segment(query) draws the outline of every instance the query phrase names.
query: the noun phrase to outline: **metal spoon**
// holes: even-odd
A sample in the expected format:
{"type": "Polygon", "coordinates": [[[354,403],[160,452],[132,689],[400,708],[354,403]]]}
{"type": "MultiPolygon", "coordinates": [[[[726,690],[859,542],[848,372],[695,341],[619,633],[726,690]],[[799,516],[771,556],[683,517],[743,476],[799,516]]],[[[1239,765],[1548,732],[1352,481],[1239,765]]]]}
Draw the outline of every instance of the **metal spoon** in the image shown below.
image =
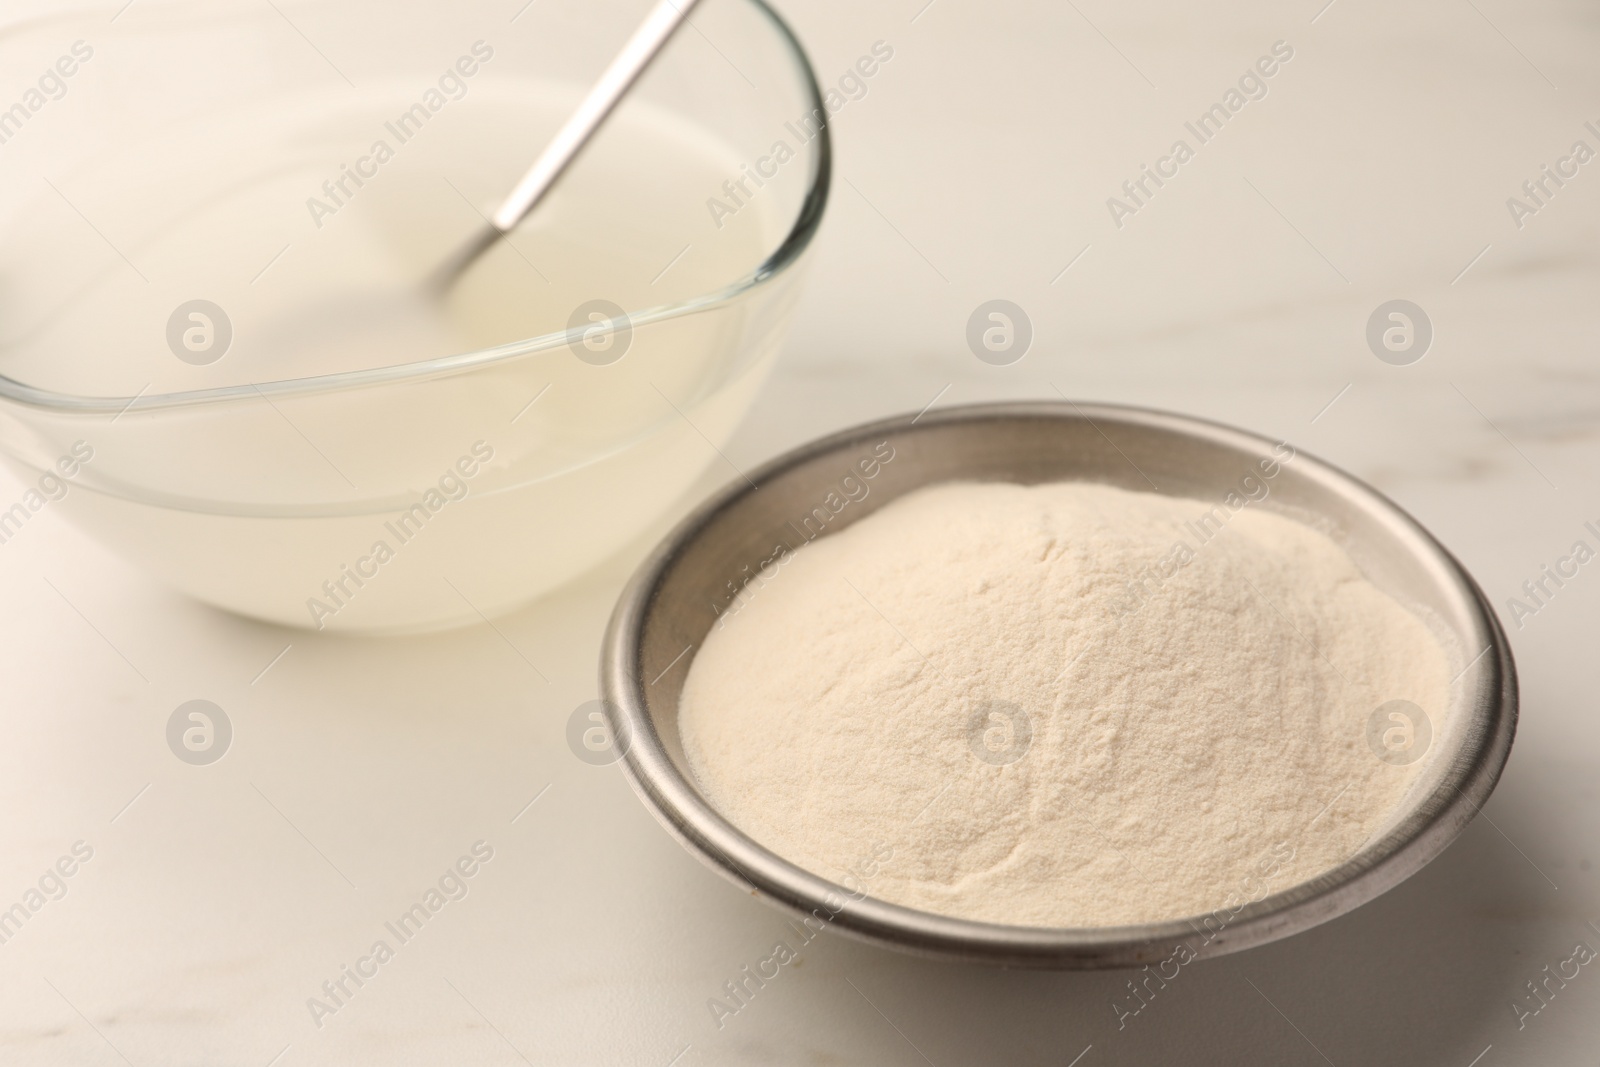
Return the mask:
{"type": "Polygon", "coordinates": [[[659,0],[578,107],[547,146],[491,218],[490,222],[429,276],[428,288],[437,295],[447,291],[472,264],[511,231],[545,196],[700,0],[659,0]]]}

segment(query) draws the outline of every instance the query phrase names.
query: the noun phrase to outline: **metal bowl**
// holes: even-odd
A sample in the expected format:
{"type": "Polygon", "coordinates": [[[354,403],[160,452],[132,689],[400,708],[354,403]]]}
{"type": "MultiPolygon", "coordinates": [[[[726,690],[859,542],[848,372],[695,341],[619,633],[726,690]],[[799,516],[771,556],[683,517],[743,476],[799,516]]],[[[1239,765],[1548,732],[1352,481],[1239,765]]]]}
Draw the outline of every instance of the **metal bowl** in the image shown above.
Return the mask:
{"type": "Polygon", "coordinates": [[[602,651],[601,685],[627,776],[645,803],[687,848],[729,879],[784,908],[863,939],[926,955],[1018,966],[1101,968],[1219,955],[1291,935],[1351,910],[1407,878],[1443,850],[1488,799],[1509,754],[1518,713],[1515,669],[1508,643],[1483,593],[1455,559],[1410,516],[1365,484],[1301,452],[1282,466],[1262,507],[1311,522],[1339,541],[1375,585],[1428,620],[1453,660],[1452,702],[1399,815],[1356,854],[1331,871],[1237,909],[1127,927],[1037,928],[972,921],[925,912],[861,895],[787,861],[730,824],[703,796],[685,760],[678,729],[678,698],[693,655],[731,595],[782,543],[794,549],[819,531],[833,534],[913,489],[950,479],[1028,483],[1070,480],[1218,501],[1279,442],[1195,418],[1129,407],[1066,403],[980,404],[884,421],[841,432],[783,455],[709,500],[679,525],[641,566],[614,610],[602,651]],[[868,494],[837,511],[817,507],[880,441],[895,451],[870,482],[868,494]]]}

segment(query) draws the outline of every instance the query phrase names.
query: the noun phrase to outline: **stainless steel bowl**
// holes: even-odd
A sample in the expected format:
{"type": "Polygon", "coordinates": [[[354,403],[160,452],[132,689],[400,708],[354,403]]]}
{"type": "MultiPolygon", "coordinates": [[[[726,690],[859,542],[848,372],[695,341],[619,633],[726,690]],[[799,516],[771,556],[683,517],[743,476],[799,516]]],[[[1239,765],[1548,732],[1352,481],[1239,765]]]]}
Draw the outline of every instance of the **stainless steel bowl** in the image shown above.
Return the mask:
{"type": "Polygon", "coordinates": [[[775,854],[731,824],[703,797],[686,762],[678,732],[678,700],[690,661],[732,591],[782,544],[797,548],[807,534],[797,525],[878,442],[888,441],[896,456],[871,482],[869,494],[828,519],[826,534],[847,527],[902,494],[932,483],[959,479],[1024,483],[1076,480],[1218,501],[1278,442],[1206,421],[1131,407],[1065,403],[1005,403],[954,408],[852,428],[783,455],[708,501],[678,526],[639,569],[614,610],[602,652],[601,684],[627,776],[645,803],[681,842],[721,874],[782,907],[873,942],[924,954],[1018,966],[1102,968],[1222,954],[1288,936],[1351,910],[1408,877],[1437,855],[1469,822],[1494,788],[1512,745],[1517,713],[1516,673],[1507,641],[1483,593],[1453,557],[1410,516],[1365,484],[1301,452],[1283,466],[1262,506],[1313,523],[1342,543],[1373,583],[1429,620],[1455,662],[1451,705],[1403,811],[1387,830],[1334,870],[1238,909],[1137,926],[1039,929],[956,919],[860,896],[775,854]]]}

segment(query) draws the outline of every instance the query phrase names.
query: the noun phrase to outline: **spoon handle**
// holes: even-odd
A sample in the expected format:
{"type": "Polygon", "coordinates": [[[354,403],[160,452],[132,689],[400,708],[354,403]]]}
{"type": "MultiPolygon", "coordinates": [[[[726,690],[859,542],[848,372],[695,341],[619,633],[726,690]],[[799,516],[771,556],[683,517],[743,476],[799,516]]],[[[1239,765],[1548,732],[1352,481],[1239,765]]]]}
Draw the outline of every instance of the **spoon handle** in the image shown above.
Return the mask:
{"type": "Polygon", "coordinates": [[[659,0],[585,98],[494,214],[492,221],[495,228],[508,233],[544,196],[697,4],[700,0],[659,0]]]}

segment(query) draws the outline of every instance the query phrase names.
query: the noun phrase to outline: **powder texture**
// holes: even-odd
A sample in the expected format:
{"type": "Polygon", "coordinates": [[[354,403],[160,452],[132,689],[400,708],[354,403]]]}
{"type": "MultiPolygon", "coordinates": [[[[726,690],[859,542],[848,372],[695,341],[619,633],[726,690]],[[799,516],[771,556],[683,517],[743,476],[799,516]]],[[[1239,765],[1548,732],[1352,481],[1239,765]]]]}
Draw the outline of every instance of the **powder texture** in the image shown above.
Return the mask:
{"type": "Polygon", "coordinates": [[[764,574],[694,656],[681,699],[680,733],[693,771],[715,807],[758,842],[809,870],[893,903],[970,919],[1034,926],[1108,926],[1195,916],[1279,891],[1339,864],[1386,824],[1424,761],[1387,762],[1369,740],[1369,721],[1386,702],[1407,699],[1425,711],[1436,744],[1444,725],[1449,680],[1446,653],[1423,622],[1365,579],[1344,550],[1312,527],[1243,503],[1233,507],[1076,482],[1042,485],[947,483],[912,492],[841,532],[813,541],[764,574]]]}

